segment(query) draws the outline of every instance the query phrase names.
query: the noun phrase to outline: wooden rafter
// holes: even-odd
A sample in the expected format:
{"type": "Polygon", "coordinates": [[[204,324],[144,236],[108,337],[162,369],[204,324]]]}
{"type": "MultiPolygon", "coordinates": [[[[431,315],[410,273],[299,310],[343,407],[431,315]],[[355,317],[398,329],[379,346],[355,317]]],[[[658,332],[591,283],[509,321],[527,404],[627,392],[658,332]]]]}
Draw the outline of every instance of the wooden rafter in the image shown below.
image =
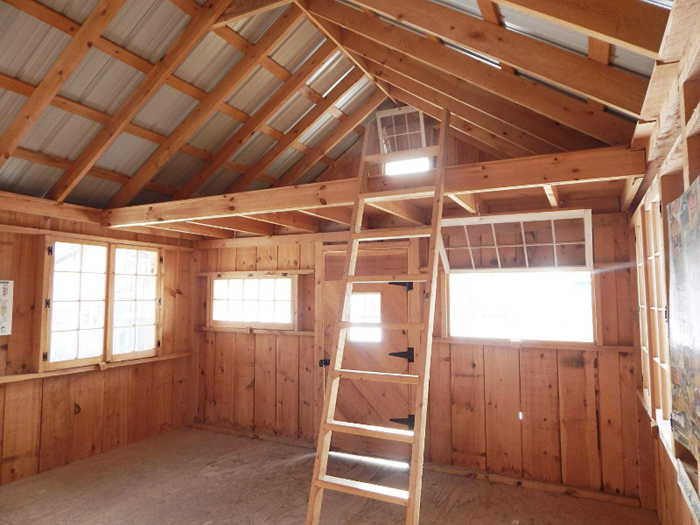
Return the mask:
{"type": "Polygon", "coordinates": [[[100,36],[123,5],[125,0],[101,0],[92,10],[86,20],[45,75],[40,83],[9,125],[0,139],[0,167],[5,163],[28,133],[34,124],[88,52],[92,46],[92,42],[100,36]]]}
{"type": "Polygon", "coordinates": [[[503,98],[494,93],[489,92],[399,52],[365,38],[358,34],[342,29],[342,35],[344,43],[348,49],[389,69],[423,84],[471,107],[548,143],[558,150],[588,149],[602,146],[604,144],[584,134],[561,125],[553,120],[503,98]]]}
{"type": "Polygon", "coordinates": [[[250,51],[247,55],[240,59],[236,64],[193,110],[168,138],[166,142],[159,147],[131,178],[128,184],[124,186],[110,202],[110,207],[118,207],[128,204],[141,190],[164,164],[177,152],[179,148],[205,121],[222,101],[239,85],[243,82],[254,69],[261,58],[267,56],[277,43],[285,37],[293,28],[302,16],[302,12],[291,5],[275,22],[267,32],[250,51]]]}
{"type": "Polygon", "coordinates": [[[252,215],[252,218],[273,224],[290,228],[298,229],[309,232],[318,232],[320,225],[319,220],[306,214],[294,212],[274,212],[272,213],[267,213],[252,215]]]}
{"type": "MultiPolygon", "coordinates": [[[[500,11],[498,5],[490,0],[477,0],[478,7],[484,21],[494,24],[498,26],[502,26],[502,20],[500,11]]],[[[499,63],[502,70],[511,73],[515,73],[515,69],[509,65],[504,63],[499,63]]]]}
{"type": "Polygon", "coordinates": [[[93,140],[81,153],[71,169],[67,170],[49,192],[49,198],[62,202],[78,184],[115,140],[120,133],[125,130],[131,121],[165,82],[172,73],[194,48],[210,27],[227,6],[228,0],[215,0],[209,4],[209,9],[204,10],[198,18],[193,19],[163,57],[151,70],[93,140]]]}
{"type": "Polygon", "coordinates": [[[491,0],[494,2],[536,17],[561,25],[590,36],[653,58],[657,58],[669,16],[669,11],[649,2],[641,2],[637,0],[589,0],[574,2],[554,2],[546,0],[491,0]]]}
{"type": "Polygon", "coordinates": [[[357,126],[385,100],[385,96],[384,91],[378,89],[364,102],[357,108],[327,136],[281,177],[275,186],[285,186],[295,184],[304,174],[309,169],[317,162],[327,155],[330,150],[334,147],[351,131],[357,126]]]}
{"type": "Polygon", "coordinates": [[[214,27],[221,27],[242,19],[273,9],[289,4],[293,0],[237,0],[232,3],[215,23],[214,27]]]}
{"type": "MultiPolygon", "coordinates": [[[[636,117],[640,115],[649,81],[617,69],[611,68],[538,40],[478,19],[450,8],[425,0],[414,0],[407,2],[400,0],[357,0],[359,4],[385,15],[481,54],[504,63],[554,84],[599,101],[636,117]],[[576,71],[576,75],[571,74],[572,69],[576,71]]],[[[326,10],[334,8],[329,3],[333,0],[307,0],[313,13],[319,5],[326,10]]],[[[361,20],[371,17],[355,15],[361,20]]]]}
{"type": "Polygon", "coordinates": [[[556,121],[594,137],[608,144],[619,145],[629,145],[634,129],[632,124],[609,113],[592,110],[587,104],[519,76],[506,73],[441,44],[432,41],[377,18],[368,16],[340,3],[324,0],[309,0],[313,12],[319,16],[434,67],[531,109],[556,121]]]}
{"type": "Polygon", "coordinates": [[[544,185],[543,188],[547,198],[552,208],[557,208],[561,207],[561,200],[557,186],[548,185],[544,185]]]}
{"type": "Polygon", "coordinates": [[[304,62],[301,66],[268,100],[241,128],[237,130],[231,138],[223,145],[216,152],[195,175],[190,178],[183,188],[176,193],[174,199],[180,199],[190,197],[224,165],[246,142],[261,126],[265,124],[294,93],[298,92],[300,86],[305,84],[309,77],[321,67],[336,48],[334,43],[326,41],[315,53],[304,62]]]}
{"type": "Polygon", "coordinates": [[[287,150],[290,145],[300,137],[324,115],[362,76],[360,68],[354,68],[288,132],[260,159],[253,165],[227,189],[227,193],[243,191],[254,181],[261,177],[266,169],[271,165],[287,150]]]}
{"type": "Polygon", "coordinates": [[[454,194],[448,195],[452,200],[469,213],[478,214],[485,212],[489,208],[477,194],[465,194],[456,195],[454,194]]]}
{"type": "MultiPolygon", "coordinates": [[[[447,167],[446,194],[464,194],[511,190],[549,185],[576,184],[637,177],[646,170],[644,150],[631,150],[622,146],[597,149],[447,167]]],[[[102,214],[103,226],[121,227],[264,213],[349,206],[354,202],[355,178],[335,181],[307,184],[291,187],[230,194],[106,210],[102,214]]],[[[414,191],[422,196],[434,175],[429,172],[410,181],[394,177],[376,177],[371,179],[369,191],[419,185],[414,191]]]]}

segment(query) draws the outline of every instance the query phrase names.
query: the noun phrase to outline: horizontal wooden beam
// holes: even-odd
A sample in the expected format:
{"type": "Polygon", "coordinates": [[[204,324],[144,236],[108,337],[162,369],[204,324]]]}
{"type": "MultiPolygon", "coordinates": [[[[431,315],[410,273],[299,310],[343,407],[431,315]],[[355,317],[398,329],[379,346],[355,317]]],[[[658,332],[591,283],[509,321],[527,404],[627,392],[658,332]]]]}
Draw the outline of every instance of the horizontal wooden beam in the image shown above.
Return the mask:
{"type": "Polygon", "coordinates": [[[82,222],[94,223],[99,224],[101,221],[102,210],[94,208],[79,206],[63,203],[59,203],[55,201],[7,192],[0,192],[0,210],[23,213],[82,222]]]}
{"type": "Polygon", "coordinates": [[[586,0],[573,2],[542,0],[492,0],[493,2],[538,18],[543,19],[652,58],[657,58],[668,20],[670,11],[652,3],[636,0],[586,0]]]}
{"type": "Polygon", "coordinates": [[[192,221],[199,224],[253,234],[260,235],[274,235],[275,229],[273,224],[268,223],[243,217],[227,217],[212,219],[192,221]]]}
{"type": "MultiPolygon", "coordinates": [[[[455,166],[447,168],[446,194],[476,193],[563,184],[570,184],[638,177],[645,169],[645,151],[618,147],[599,149],[455,166]]],[[[356,182],[353,178],[343,180],[247,192],[106,210],[102,214],[103,226],[121,227],[264,213],[268,213],[353,205],[355,196],[356,182]]],[[[414,175],[403,177],[376,177],[370,180],[369,192],[404,188],[407,194],[417,186],[431,184],[431,173],[424,175],[414,175]]]]}

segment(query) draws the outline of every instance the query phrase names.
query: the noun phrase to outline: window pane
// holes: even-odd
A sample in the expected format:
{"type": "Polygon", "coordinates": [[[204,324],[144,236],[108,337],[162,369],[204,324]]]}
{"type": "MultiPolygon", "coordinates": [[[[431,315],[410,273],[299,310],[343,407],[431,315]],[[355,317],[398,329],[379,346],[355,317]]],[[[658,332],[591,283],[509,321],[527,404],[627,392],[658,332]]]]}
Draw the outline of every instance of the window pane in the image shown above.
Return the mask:
{"type": "Polygon", "coordinates": [[[156,276],[137,276],[136,293],[136,298],[140,300],[152,299],[156,298],[156,276]]]}
{"type": "Polygon", "coordinates": [[[136,272],[137,251],[123,248],[117,248],[115,255],[115,273],[122,274],[134,275],[136,272]]]}
{"type": "Polygon", "coordinates": [[[350,299],[350,320],[356,320],[364,318],[365,310],[365,294],[356,293],[358,294],[352,294],[350,299]]]}
{"type": "Polygon", "coordinates": [[[275,301],[260,301],[259,306],[258,322],[272,323],[276,321],[275,312],[275,301]]]}
{"type": "Polygon", "coordinates": [[[228,320],[228,301],[224,300],[214,300],[213,303],[212,316],[213,320],[218,321],[224,321],[228,320]]]}
{"type": "Polygon", "coordinates": [[[81,300],[105,300],[105,274],[99,274],[83,273],[81,277],[80,292],[80,296],[81,300]]]}
{"type": "Polygon", "coordinates": [[[228,299],[228,290],[229,286],[228,285],[229,281],[222,279],[214,280],[213,287],[214,299],[228,299]]]}
{"type": "Polygon", "coordinates": [[[154,325],[156,316],[156,305],[155,301],[152,300],[148,301],[138,301],[136,304],[136,325],[154,325]]]}
{"type": "Polygon", "coordinates": [[[571,271],[543,271],[539,272],[518,272],[453,274],[449,276],[450,294],[450,336],[457,336],[481,338],[593,342],[593,323],[591,277],[589,272],[571,271]]]}
{"type": "Polygon", "coordinates": [[[75,272],[80,271],[81,261],[81,245],[72,243],[56,242],[54,246],[54,271],[59,272],[75,272]]]}
{"type": "Polygon", "coordinates": [[[52,323],[51,328],[52,332],[63,331],[77,330],[79,326],[79,302],[57,302],[52,305],[52,323]]]}
{"type": "Polygon", "coordinates": [[[78,331],[71,331],[69,332],[55,332],[51,334],[51,349],[50,356],[51,362],[65,361],[68,360],[75,359],[77,355],[78,345],[78,331]]]}
{"type": "Polygon", "coordinates": [[[115,300],[134,300],[136,297],[136,276],[126,276],[118,275],[115,276],[114,297],[115,300]]]}
{"type": "Polygon", "coordinates": [[[135,302],[131,301],[114,301],[114,327],[132,326],[133,324],[135,313],[135,302]]]}
{"type": "Polygon", "coordinates": [[[291,301],[275,301],[275,321],[278,323],[287,323],[287,324],[292,322],[291,311],[291,301]]]}
{"type": "Polygon", "coordinates": [[[243,279],[234,279],[229,281],[229,298],[234,299],[243,299],[243,279]]]}
{"type": "Polygon", "coordinates": [[[113,331],[113,343],[112,354],[120,354],[129,353],[134,351],[134,337],[135,329],[131,327],[126,328],[115,328],[113,331]]]}
{"type": "Polygon", "coordinates": [[[80,303],[80,329],[82,330],[87,329],[104,328],[105,304],[103,301],[84,301],[80,303]]]}
{"type": "Polygon", "coordinates": [[[365,294],[365,318],[369,320],[374,320],[379,323],[380,319],[380,309],[381,295],[377,293],[375,294],[365,294]]]}
{"type": "Polygon", "coordinates": [[[243,300],[232,300],[234,301],[229,301],[228,306],[229,310],[228,315],[228,320],[235,321],[241,321],[243,318],[243,300]]]}
{"type": "Polygon", "coordinates": [[[157,266],[158,256],[157,252],[141,250],[139,250],[138,253],[137,274],[141,275],[156,275],[157,271],[157,266]]]}
{"type": "Polygon", "coordinates": [[[291,300],[292,279],[275,279],[275,298],[278,300],[291,300]]]}
{"type": "Polygon", "coordinates": [[[136,352],[148,350],[155,348],[155,326],[141,326],[135,328],[135,350],[136,352]]]}
{"type": "Polygon", "coordinates": [[[87,245],[83,245],[82,271],[90,273],[105,273],[106,271],[107,248],[103,246],[87,245]]]}
{"type": "Polygon", "coordinates": [[[258,318],[258,302],[255,300],[243,300],[243,321],[257,322],[258,318]]]}
{"type": "Polygon", "coordinates": [[[78,358],[88,358],[101,356],[103,352],[103,343],[104,333],[103,329],[98,329],[94,330],[80,330],[79,335],[78,358]]]}
{"type": "Polygon", "coordinates": [[[80,287],[80,273],[65,273],[56,273],[53,277],[53,286],[52,299],[54,302],[67,301],[75,301],[79,299],[80,287]]]}
{"type": "Polygon", "coordinates": [[[275,296],[275,284],[273,279],[261,279],[259,282],[259,299],[269,301],[274,300],[275,296]]]}
{"type": "Polygon", "coordinates": [[[248,300],[253,299],[257,299],[258,297],[259,286],[258,285],[258,279],[245,279],[244,282],[243,291],[243,295],[244,299],[248,300]]]}
{"type": "Polygon", "coordinates": [[[354,327],[349,329],[349,337],[350,341],[357,342],[381,342],[381,328],[354,327]]]}

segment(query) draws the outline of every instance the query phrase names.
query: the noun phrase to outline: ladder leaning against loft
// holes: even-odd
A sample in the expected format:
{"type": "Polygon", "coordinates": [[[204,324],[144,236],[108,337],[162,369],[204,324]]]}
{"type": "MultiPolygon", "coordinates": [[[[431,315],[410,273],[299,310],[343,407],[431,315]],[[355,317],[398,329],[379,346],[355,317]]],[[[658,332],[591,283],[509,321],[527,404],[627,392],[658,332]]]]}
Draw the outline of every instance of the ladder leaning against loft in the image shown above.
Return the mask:
{"type": "MultiPolygon", "coordinates": [[[[315,525],[319,523],[324,490],[328,489],[392,503],[407,507],[407,525],[417,525],[419,521],[425,442],[425,435],[434,315],[440,249],[442,244],[441,225],[444,197],[447,132],[451,115],[445,110],[442,115],[435,174],[432,218],[430,228],[395,228],[362,231],[362,220],[365,204],[374,200],[400,200],[406,196],[399,191],[368,193],[370,164],[399,160],[397,154],[368,156],[369,130],[365,135],[350,230],[350,235],[342,281],[343,294],[339,319],[336,327],[316,453],[306,524],[315,525]],[[343,369],[342,362],[349,321],[350,298],[354,282],[368,282],[366,278],[354,276],[360,241],[408,238],[418,236],[429,236],[428,270],[426,274],[387,277],[387,281],[425,282],[425,287],[422,322],[413,328],[421,329],[421,349],[416,375],[373,372],[343,369]],[[404,490],[335,477],[327,475],[328,459],[333,431],[411,444],[409,483],[408,490],[404,490]],[[338,421],[334,419],[340,379],[373,381],[413,385],[415,392],[414,408],[415,420],[413,431],[338,421]]],[[[383,323],[380,328],[392,329],[392,325],[383,323]]],[[[397,325],[396,329],[406,329],[406,323],[397,325]]],[[[416,155],[416,150],[407,152],[412,159],[416,155]]],[[[372,277],[372,282],[384,282],[372,277]]],[[[434,148],[425,148],[432,153],[434,148]]]]}

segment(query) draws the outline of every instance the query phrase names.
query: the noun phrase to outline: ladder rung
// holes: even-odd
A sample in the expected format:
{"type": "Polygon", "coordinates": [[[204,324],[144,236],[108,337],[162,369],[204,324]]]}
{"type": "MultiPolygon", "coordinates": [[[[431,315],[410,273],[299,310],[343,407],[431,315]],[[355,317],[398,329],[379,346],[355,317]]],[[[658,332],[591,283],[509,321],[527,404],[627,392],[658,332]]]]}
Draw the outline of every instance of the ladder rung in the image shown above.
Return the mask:
{"type": "Polygon", "coordinates": [[[346,379],[357,380],[375,381],[382,382],[408,384],[418,384],[420,380],[419,375],[401,374],[364,371],[341,369],[335,371],[331,371],[332,376],[346,379]]]}
{"type": "Polygon", "coordinates": [[[331,476],[325,475],[316,480],[316,485],[321,488],[333,490],[350,494],[392,503],[399,505],[407,506],[408,502],[408,491],[399,489],[331,476]]]}
{"type": "Polygon", "coordinates": [[[416,226],[418,227],[406,228],[380,228],[372,230],[366,230],[352,235],[353,238],[360,241],[381,240],[404,238],[429,237],[432,233],[432,226],[416,226]]]}
{"type": "Polygon", "coordinates": [[[378,328],[382,329],[395,330],[421,329],[425,328],[423,323],[362,323],[346,321],[340,321],[340,328],[378,328]]]}
{"type": "Polygon", "coordinates": [[[367,276],[356,276],[348,277],[347,281],[350,283],[378,283],[401,282],[428,282],[428,275],[424,274],[406,274],[400,275],[389,275],[367,276]]]}
{"type": "Polygon", "coordinates": [[[397,429],[393,428],[378,426],[338,421],[333,421],[325,424],[325,428],[328,430],[349,434],[368,437],[409,443],[413,443],[414,432],[410,430],[397,429]]]}

